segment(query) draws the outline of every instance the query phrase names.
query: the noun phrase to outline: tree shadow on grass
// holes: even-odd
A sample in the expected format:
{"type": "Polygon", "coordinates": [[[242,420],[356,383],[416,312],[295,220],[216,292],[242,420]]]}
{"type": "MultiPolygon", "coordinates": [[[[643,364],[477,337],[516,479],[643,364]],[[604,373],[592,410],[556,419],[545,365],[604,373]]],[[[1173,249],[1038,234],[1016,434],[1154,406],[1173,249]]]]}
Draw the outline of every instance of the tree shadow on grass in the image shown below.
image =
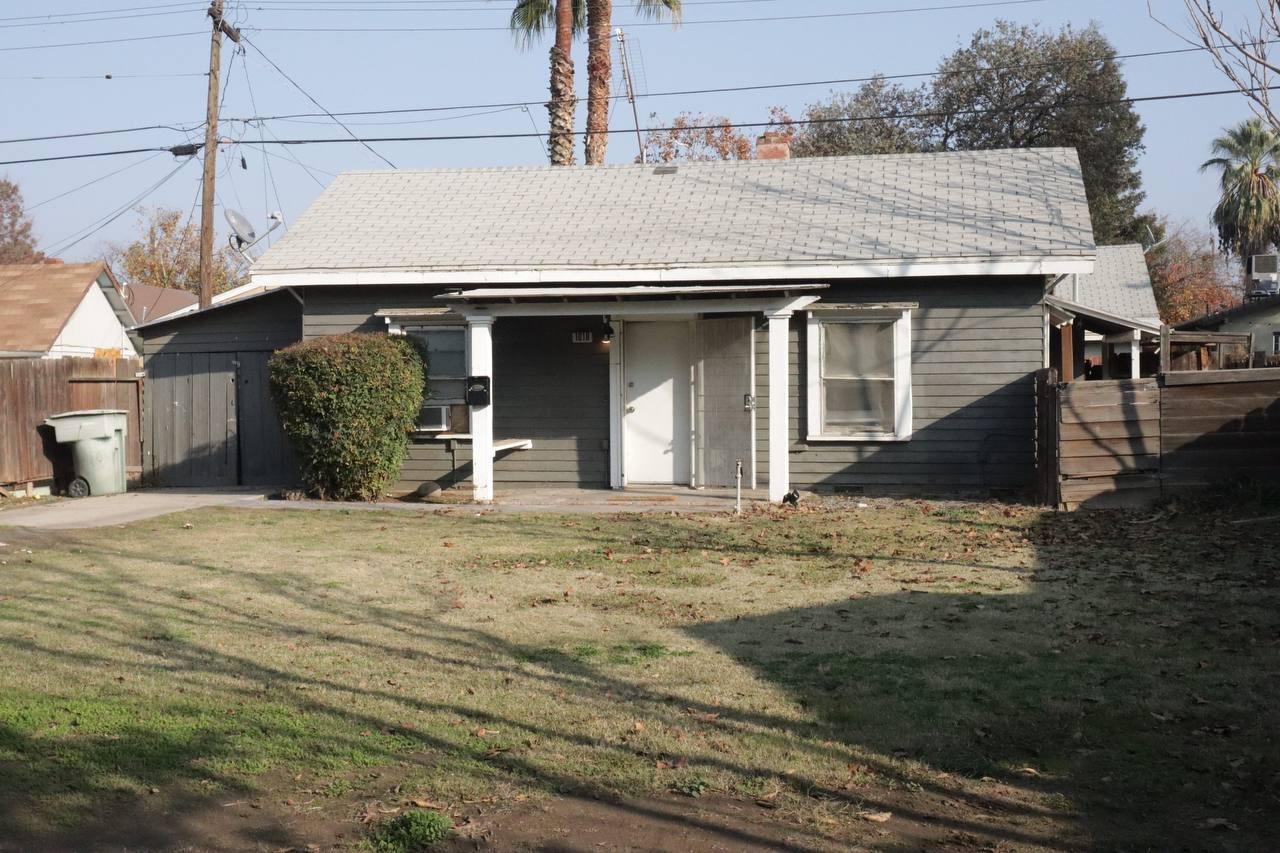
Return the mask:
{"type": "MultiPolygon", "coordinates": [[[[49,565],[45,570],[45,593],[0,612],[0,642],[12,653],[90,668],[153,669],[186,686],[193,678],[216,680],[225,701],[269,708],[228,725],[222,709],[155,708],[172,733],[157,739],[154,719],[113,729],[111,737],[47,737],[18,721],[0,732],[0,750],[20,769],[1,783],[0,824],[20,828],[23,809],[52,807],[68,795],[96,805],[75,826],[75,838],[116,837],[124,809],[101,809],[139,786],[244,785],[212,768],[235,759],[247,736],[287,744],[302,719],[313,729],[299,734],[299,748],[314,748],[318,731],[335,764],[366,766],[407,761],[469,775],[482,784],[512,779],[527,787],[582,797],[612,796],[611,787],[564,765],[536,761],[520,743],[555,740],[623,762],[661,762],[640,744],[601,738],[535,712],[500,711],[468,698],[426,700],[374,679],[357,682],[319,667],[275,664],[186,635],[214,617],[225,631],[259,632],[334,654],[376,653],[418,672],[457,681],[512,679],[521,689],[589,710],[596,702],[623,703],[637,717],[759,742],[856,766],[868,780],[851,785],[759,765],[733,752],[698,756],[689,769],[724,770],[741,777],[772,777],[806,796],[860,810],[889,809],[929,844],[976,838],[1014,846],[1147,848],[1176,843],[1197,820],[1219,816],[1240,827],[1238,849],[1264,838],[1257,814],[1270,803],[1265,769],[1276,767],[1274,745],[1266,734],[1272,669],[1243,667],[1228,674],[1194,668],[1226,643],[1244,644],[1275,631],[1273,581],[1259,585],[1257,562],[1189,580],[1186,565],[1134,567],[1132,553],[1146,543],[1122,535],[1100,540],[1083,522],[1051,520],[1034,536],[1041,554],[1022,591],[996,593],[922,589],[684,625],[682,631],[784,690],[805,712],[792,717],[733,699],[710,702],[631,678],[614,666],[443,620],[448,603],[412,608],[335,594],[302,569],[234,573],[245,598],[279,596],[299,611],[293,618],[224,596],[215,609],[170,587],[184,569],[230,572],[227,566],[158,556],[146,545],[78,546],[99,567],[92,572],[49,565]],[[23,624],[94,632],[93,652],[43,646],[24,634],[23,624]],[[74,587],[82,611],[60,609],[57,590],[74,587]],[[408,727],[421,717],[465,720],[462,726],[408,727]],[[503,732],[501,747],[468,731],[478,725],[503,732]],[[155,576],[144,584],[125,564],[154,564],[155,576]],[[1246,615],[1237,606],[1246,589],[1256,598],[1246,615]],[[1217,701],[1226,680],[1234,681],[1233,699],[1217,701]],[[357,624],[377,629],[360,637],[342,627],[357,624]],[[1244,789],[1223,796],[1221,783],[1244,789]]],[[[176,801],[175,819],[145,830],[190,839],[180,815],[209,804],[194,796],[176,801]]],[[[647,521],[640,535],[673,541],[690,536],[683,521],[647,521]]],[[[719,541],[720,551],[747,558],[772,553],[764,543],[719,541]]],[[[300,842],[286,825],[258,825],[257,833],[279,846],[300,842]]],[[[620,806],[639,818],[671,820],[668,811],[632,800],[620,806]]],[[[736,829],[723,843],[776,843],[770,836],[736,829]]],[[[861,557],[853,542],[823,555],[835,561],[861,557]]],[[[512,525],[529,534],[558,522],[520,519],[512,525]]],[[[49,835],[27,834],[28,846],[48,846],[49,835]]],[[[141,846],[170,847],[162,836],[148,835],[141,846]]],[[[813,555],[812,543],[799,542],[791,556],[813,555]]],[[[840,837],[816,831],[814,843],[837,843],[840,837]]],[[[903,844],[901,833],[874,846],[903,844]]],[[[270,759],[288,765],[288,750],[270,759]]]]}

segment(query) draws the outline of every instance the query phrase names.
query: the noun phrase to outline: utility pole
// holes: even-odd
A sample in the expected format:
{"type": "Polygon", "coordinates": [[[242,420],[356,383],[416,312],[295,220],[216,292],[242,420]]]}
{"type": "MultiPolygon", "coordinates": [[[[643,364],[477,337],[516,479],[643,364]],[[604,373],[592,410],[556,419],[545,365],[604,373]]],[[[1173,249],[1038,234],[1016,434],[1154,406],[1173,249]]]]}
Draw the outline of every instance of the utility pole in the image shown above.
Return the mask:
{"type": "Polygon", "coordinates": [[[199,308],[204,309],[210,307],[213,293],[213,269],[212,262],[214,231],[215,180],[218,139],[219,88],[221,42],[224,35],[239,45],[240,34],[238,29],[227,24],[223,18],[223,0],[212,0],[207,14],[212,20],[212,31],[210,57],[203,174],[199,269],[200,279],[199,308]]]}
{"type": "Polygon", "coordinates": [[[615,33],[619,46],[623,75],[629,101],[632,109],[639,152],[640,161],[643,165],[646,161],[646,153],[641,132],[632,77],[629,64],[629,60],[626,48],[625,35],[622,29],[618,28],[615,33]]]}

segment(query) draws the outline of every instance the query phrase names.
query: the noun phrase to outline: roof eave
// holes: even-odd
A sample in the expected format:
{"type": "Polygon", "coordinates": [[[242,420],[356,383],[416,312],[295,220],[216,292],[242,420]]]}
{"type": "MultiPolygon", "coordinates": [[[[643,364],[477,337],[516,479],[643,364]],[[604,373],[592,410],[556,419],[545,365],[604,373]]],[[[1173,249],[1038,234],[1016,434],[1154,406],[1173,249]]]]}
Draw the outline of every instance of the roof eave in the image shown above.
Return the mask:
{"type": "Polygon", "coordinates": [[[450,285],[490,284],[501,285],[535,285],[553,283],[661,283],[750,280],[765,281],[995,275],[1054,275],[1092,272],[1095,263],[1092,251],[1078,254],[1055,254],[1035,256],[883,259],[823,263],[749,264],[721,266],[617,267],[518,269],[432,269],[410,268],[282,269],[251,272],[254,286],[270,288],[340,285],[385,285],[389,284],[450,285]]]}

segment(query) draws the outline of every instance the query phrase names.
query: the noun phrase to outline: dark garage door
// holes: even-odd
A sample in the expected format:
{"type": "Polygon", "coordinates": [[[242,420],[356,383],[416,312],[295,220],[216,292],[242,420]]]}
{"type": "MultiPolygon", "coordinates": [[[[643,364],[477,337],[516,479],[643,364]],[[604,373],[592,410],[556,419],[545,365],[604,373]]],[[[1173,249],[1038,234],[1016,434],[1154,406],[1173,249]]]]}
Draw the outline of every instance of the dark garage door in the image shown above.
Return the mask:
{"type": "Polygon", "coordinates": [[[147,440],[144,449],[148,481],[159,486],[258,486],[291,484],[296,481],[296,468],[276,416],[267,381],[266,366],[270,352],[239,352],[231,353],[159,353],[146,357],[147,440]]]}

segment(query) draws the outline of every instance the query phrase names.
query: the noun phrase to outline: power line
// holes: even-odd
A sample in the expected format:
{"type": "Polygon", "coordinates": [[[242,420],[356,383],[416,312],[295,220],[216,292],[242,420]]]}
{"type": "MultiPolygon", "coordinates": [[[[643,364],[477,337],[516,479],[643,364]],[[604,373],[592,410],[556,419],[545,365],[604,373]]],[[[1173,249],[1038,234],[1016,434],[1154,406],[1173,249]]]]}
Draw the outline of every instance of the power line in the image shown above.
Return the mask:
{"type": "MultiPolygon", "coordinates": [[[[703,88],[643,93],[646,98],[673,97],[837,85],[869,82],[876,79],[898,80],[953,76],[975,73],[971,70],[917,72],[815,80],[703,88]]],[[[245,118],[223,118],[227,122],[257,124],[267,121],[288,121],[293,119],[398,115],[465,110],[502,110],[544,105],[546,98],[536,100],[387,109],[312,113],[295,113],[266,116],[256,115],[245,118]]],[[[1205,52],[1207,48],[1200,46],[1109,55],[1004,66],[991,66],[980,70],[987,73],[1018,69],[1039,68],[1114,60],[1118,61],[1205,52]]],[[[41,141],[66,138],[114,134],[155,129],[176,129],[168,125],[153,125],[144,127],[0,140],[0,144],[12,142],[41,141]]],[[[192,124],[191,129],[202,127],[204,123],[192,124]]],[[[577,98],[578,103],[585,102],[587,98],[577,98]]],[[[625,96],[610,96],[614,101],[625,96]]],[[[189,128],[177,128],[183,133],[189,128]]],[[[1267,43],[1280,43],[1279,39],[1267,43]]]]}
{"type": "Polygon", "coordinates": [[[18,76],[0,76],[0,81],[17,81],[21,80],[42,81],[85,80],[111,81],[118,80],[151,79],[161,79],[203,77],[207,77],[207,72],[191,72],[185,73],[129,74],[120,74],[110,73],[90,75],[40,75],[18,76]]]}
{"type": "Polygon", "coordinates": [[[393,163],[374,149],[366,142],[362,142],[356,134],[323,106],[317,100],[264,53],[258,45],[247,37],[243,36],[245,42],[252,46],[265,61],[318,108],[350,135],[352,139],[358,141],[371,153],[393,169],[398,168],[393,163]]]}
{"type": "MultiPolygon", "coordinates": [[[[369,137],[348,139],[342,138],[274,139],[265,143],[288,146],[355,142],[366,146],[370,143],[422,142],[541,138],[539,133],[488,133],[421,136],[369,137]]],[[[793,126],[803,126],[918,118],[940,118],[949,116],[994,114],[1021,111],[1023,106],[947,111],[928,111],[814,119],[793,119],[788,123],[793,126]]],[[[1069,102],[1053,105],[1062,108],[1078,108],[1179,100],[1241,94],[1241,89],[1230,89],[1123,98],[1107,100],[1069,102]]],[[[7,165],[95,157],[160,150],[186,154],[198,144],[168,149],[138,149],[18,160],[0,161],[0,165],[7,165]]],[[[674,130],[709,130],[750,128],[777,126],[771,121],[715,124],[649,128],[653,132],[668,132],[674,130]]],[[[633,128],[605,130],[608,134],[633,133],[633,128]]],[[[586,131],[574,130],[573,136],[585,135],[586,131]]],[[[1265,87],[1269,91],[1280,90],[1279,86],[1265,87]]],[[[1249,91],[1262,91],[1260,86],[1249,91]]]]}
{"type": "Polygon", "coordinates": [[[0,47],[0,52],[10,52],[101,45],[168,39],[186,37],[196,35],[205,35],[205,33],[198,31],[191,32],[160,34],[125,37],[120,38],[46,44],[0,47]]]}
{"type": "MultiPolygon", "coordinates": [[[[691,89],[644,93],[641,97],[652,98],[731,93],[870,82],[877,79],[896,80],[955,76],[977,73],[973,69],[951,71],[938,71],[889,74],[875,74],[868,76],[691,89]]],[[[991,66],[977,70],[985,73],[1117,60],[1157,57],[1207,51],[1205,47],[1185,47],[1181,48],[1123,54],[1106,55],[1068,60],[1061,60],[1003,66],[991,66]]],[[[547,101],[545,97],[538,100],[423,107],[338,112],[333,115],[344,117],[389,115],[444,111],[541,106],[547,101]]],[[[244,119],[228,118],[231,122],[273,121],[320,117],[319,113],[295,113],[269,116],[255,116],[244,119]]],[[[577,103],[586,103],[587,97],[576,98],[577,103]]],[[[610,96],[612,100],[623,99],[625,95],[610,96]]]]}
{"type": "MultiPolygon", "coordinates": [[[[187,7],[203,8],[203,3],[196,0],[186,0],[186,2],[176,2],[144,6],[137,6],[103,10],[94,10],[78,12],[48,13],[36,15],[15,16],[0,18],[0,22],[35,20],[43,21],[55,18],[81,17],[90,15],[111,14],[133,11],[151,11],[149,10],[175,8],[180,6],[187,7]]],[[[308,2],[326,2],[326,0],[308,0],[308,2]]],[[[288,2],[288,0],[280,0],[280,2],[288,2]]]]}
{"type": "Polygon", "coordinates": [[[137,153],[166,152],[173,153],[177,156],[191,154],[203,147],[197,143],[187,146],[176,146],[172,148],[158,147],[152,147],[125,149],[98,152],[19,159],[0,161],[0,165],[13,165],[39,163],[118,156],[137,153]]]}
{"type": "Polygon", "coordinates": [[[62,240],[51,244],[44,254],[54,256],[63,253],[109,225],[125,213],[141,202],[166,183],[192,160],[188,160],[180,163],[173,169],[141,193],[112,213],[62,240]]]}
{"type": "Polygon", "coordinates": [[[148,12],[143,13],[116,15],[106,15],[95,17],[70,20],[46,20],[17,23],[0,23],[0,29],[11,29],[35,27],[43,27],[59,25],[69,25],[149,18],[153,17],[191,14],[196,9],[186,9],[182,10],[148,12]]]}
{"type": "Polygon", "coordinates": [[[91,131],[19,138],[0,139],[0,144],[35,142],[120,134],[154,130],[170,130],[185,133],[203,126],[203,123],[188,127],[163,124],[157,125],[139,126],[127,128],[97,131],[91,131]]]}
{"type": "MultiPolygon", "coordinates": [[[[1048,0],[983,0],[985,1],[936,6],[923,6],[907,8],[791,15],[693,20],[683,19],[680,26],[766,22],[842,19],[861,17],[926,12],[1029,5],[1043,3],[1048,0]]],[[[458,26],[454,27],[259,27],[255,31],[270,32],[317,33],[333,32],[350,33],[457,32],[510,31],[510,26],[458,26]]],[[[638,21],[629,23],[627,27],[652,26],[672,26],[668,21],[638,21]]]]}
{"type": "Polygon", "coordinates": [[[156,152],[148,156],[80,185],[72,188],[32,205],[24,206],[24,211],[28,213],[52,202],[108,179],[156,158],[163,152],[156,152]]]}
{"type": "MultiPolygon", "coordinates": [[[[265,146],[262,147],[263,153],[264,179],[263,184],[264,206],[269,217],[270,211],[267,193],[268,178],[275,194],[276,208],[282,211],[283,207],[281,202],[279,190],[271,166],[270,157],[265,155],[265,146]]],[[[249,97],[251,106],[255,112],[257,111],[256,98],[253,90],[247,62],[242,58],[241,67],[249,97]]],[[[258,124],[259,141],[266,141],[262,124],[258,124]]],[[[268,247],[272,244],[268,236],[268,247]]]]}

